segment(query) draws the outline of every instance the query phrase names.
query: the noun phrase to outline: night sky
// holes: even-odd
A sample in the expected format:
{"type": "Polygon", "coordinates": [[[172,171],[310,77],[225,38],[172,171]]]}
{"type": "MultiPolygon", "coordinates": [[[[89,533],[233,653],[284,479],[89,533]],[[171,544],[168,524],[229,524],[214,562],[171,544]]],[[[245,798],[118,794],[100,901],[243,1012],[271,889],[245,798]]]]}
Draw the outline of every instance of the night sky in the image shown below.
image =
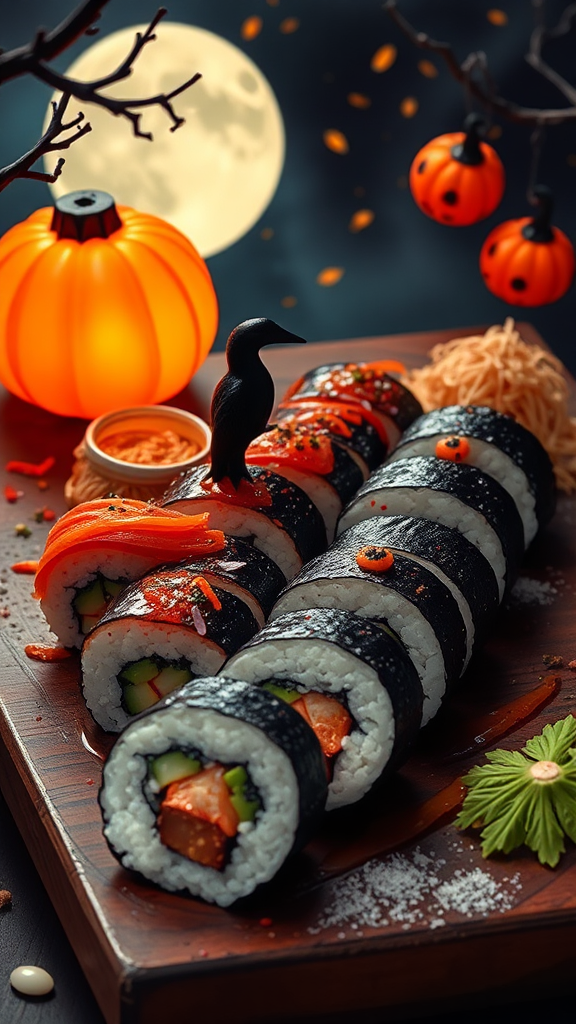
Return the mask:
{"type": "MultiPolygon", "coordinates": [[[[468,108],[464,94],[439,58],[415,48],[396,28],[378,0],[167,0],[168,19],[194,24],[218,33],[245,51],[267,76],[283,112],[287,139],[286,163],[277,193],[258,223],[237,244],[207,260],[220,302],[221,320],[215,348],[221,349],[232,326],[248,317],[267,316],[310,340],[326,340],[502,322],[507,315],[531,321],[552,348],[576,374],[576,288],[557,303],[535,309],[508,306],[485,290],[478,268],[478,254],[485,236],[501,221],[530,214],[526,196],[531,164],[530,129],[495,119],[490,136],[507,170],[507,187],[501,206],[487,219],[469,228],[449,228],[431,221],[418,210],[406,184],[413,155],[433,136],[460,129],[468,108]],[[387,45],[395,58],[386,70],[373,69],[375,53],[387,45]]],[[[418,29],[451,42],[460,60],[471,50],[484,50],[501,95],[526,105],[565,107],[568,102],[523,61],[533,20],[530,0],[513,0],[495,5],[503,16],[493,16],[490,3],[474,0],[399,0],[399,8],[418,29]]],[[[8,163],[32,145],[40,133],[50,90],[31,79],[20,79],[2,88],[0,163],[8,163]]],[[[576,138],[574,123],[548,129],[537,177],[554,190],[556,204],[553,222],[576,242],[576,138]]],[[[17,5],[3,4],[1,42],[4,49],[28,41],[39,24],[55,25],[74,5],[62,0],[25,0],[17,5]]],[[[47,185],[17,181],[0,194],[0,232],[52,201],[47,185]]],[[[152,17],[157,6],[144,0],[111,0],[100,22],[101,35],[152,17]]],[[[568,77],[575,72],[576,31],[569,38],[549,44],[547,60],[568,77]]],[[[61,71],[94,40],[84,38],[55,62],[61,71]]],[[[556,22],[564,3],[548,3],[548,23],[556,22]]],[[[91,145],[89,136],[77,145],[91,145]]]]}

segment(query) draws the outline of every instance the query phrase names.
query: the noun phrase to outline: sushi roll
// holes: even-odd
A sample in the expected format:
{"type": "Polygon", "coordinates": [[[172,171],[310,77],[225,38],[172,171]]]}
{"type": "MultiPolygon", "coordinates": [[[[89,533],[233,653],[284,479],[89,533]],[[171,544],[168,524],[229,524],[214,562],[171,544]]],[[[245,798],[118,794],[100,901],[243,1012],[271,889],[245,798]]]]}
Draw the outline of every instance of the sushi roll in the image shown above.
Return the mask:
{"type": "Polygon", "coordinates": [[[285,585],[285,577],[275,562],[246,540],[224,534],[224,547],[213,555],[206,555],[196,559],[187,559],[182,564],[188,573],[201,576],[213,587],[222,587],[238,597],[249,607],[260,628],[263,626],[277,597],[285,585]]]}
{"type": "Polygon", "coordinates": [[[417,456],[398,460],[383,466],[373,473],[341,516],[337,529],[338,535],[355,523],[373,516],[408,515],[427,518],[458,530],[478,548],[491,565],[496,575],[500,599],[515,580],[524,551],[524,533],[522,521],[515,504],[507,491],[492,477],[473,466],[439,459],[433,456],[417,456]]]}
{"type": "Polygon", "coordinates": [[[317,401],[311,400],[301,404],[294,400],[280,403],[277,412],[278,425],[293,424],[312,425],[318,434],[326,434],[336,442],[346,447],[354,456],[362,469],[365,478],[384,461],[388,448],[388,437],[381,421],[371,410],[368,403],[360,403],[330,402],[326,400],[317,401]]]}
{"type": "Polygon", "coordinates": [[[253,485],[227,488],[225,481],[215,485],[208,479],[210,470],[205,466],[196,467],[177,477],[162,499],[161,504],[163,508],[188,514],[209,513],[211,526],[222,529],[228,534],[247,539],[276,563],[287,579],[291,579],[303,564],[326,547],[326,532],[322,518],[316,507],[302,490],[284,477],[258,466],[247,467],[253,485]]]}
{"type": "Polygon", "coordinates": [[[320,746],[312,730],[288,704],[249,684],[220,678],[199,678],[129,725],[117,740],[104,766],[100,799],[105,836],[112,851],[125,868],[136,871],[168,891],[184,891],[225,907],[252,893],[256,887],[272,878],[290,854],[308,840],[326,802],[326,774],[320,746]]]}
{"type": "Polygon", "coordinates": [[[311,425],[292,425],[281,423],[254,439],[246,450],[246,463],[265,466],[289,480],[305,492],[322,516],[326,531],[327,544],[331,542],[334,536],[338,517],[343,507],[355,494],[365,479],[363,470],[348,450],[337,443],[327,434],[317,433],[311,425]]]}
{"type": "Polygon", "coordinates": [[[418,675],[399,640],[387,629],[340,609],[312,609],[283,615],[269,624],[226,663],[220,674],[229,678],[242,679],[276,693],[298,710],[315,729],[325,752],[331,777],[328,793],[327,810],[358,801],[388,771],[406,757],[421,722],[423,695],[418,675]]]}
{"type": "Polygon", "coordinates": [[[306,373],[288,389],[283,401],[300,403],[312,400],[325,399],[347,402],[354,400],[360,403],[366,403],[381,422],[387,435],[390,449],[395,446],[402,432],[423,412],[422,407],[414,395],[395,378],[389,375],[388,368],[402,372],[404,368],[400,363],[376,362],[365,363],[335,363],[318,367],[306,373]]]}
{"type": "Polygon", "coordinates": [[[222,531],[209,528],[208,515],[185,515],[173,510],[158,508],[140,500],[115,497],[90,501],[79,505],[62,516],[49,532],[34,581],[34,596],[38,599],[49,626],[64,646],[80,647],[84,636],[95,626],[111,602],[127,584],[162,563],[178,562],[187,557],[210,556],[225,549],[225,540],[222,531]]]}
{"type": "Polygon", "coordinates": [[[376,545],[371,541],[368,545],[349,540],[349,531],[330,547],[329,551],[308,563],[281,595],[272,612],[272,620],[289,612],[301,612],[311,609],[341,609],[388,626],[402,641],[419,675],[424,696],[421,725],[425,725],[437,713],[449,682],[456,680],[464,670],[467,655],[466,628],[461,612],[450,588],[425,566],[400,553],[391,554],[387,548],[376,545]]]}
{"type": "Polygon", "coordinates": [[[555,507],[555,480],[550,458],[534,434],[510,417],[487,407],[477,406],[448,406],[425,414],[408,427],[388,461],[419,455],[431,455],[474,466],[492,476],[510,493],[516,504],[523,522],[526,547],[533,540],[539,527],[546,525],[552,517],[555,507]]]}
{"type": "Polygon", "coordinates": [[[257,632],[258,624],[249,606],[239,597],[220,586],[212,586],[191,567],[181,564],[175,567],[163,567],[127,586],[84,640],[81,659],[83,692],[86,703],[95,720],[107,731],[119,732],[134,715],[157,703],[165,695],[196,676],[215,674],[227,658],[257,632]]]}
{"type": "Polygon", "coordinates": [[[401,554],[422,565],[437,576],[442,583],[448,587],[457,603],[466,628],[467,642],[466,668],[475,647],[484,634],[499,605],[498,585],[493,569],[480,550],[458,531],[431,520],[407,516],[373,516],[354,525],[340,535],[338,544],[357,551],[368,545],[384,547],[394,555],[401,554]]]}

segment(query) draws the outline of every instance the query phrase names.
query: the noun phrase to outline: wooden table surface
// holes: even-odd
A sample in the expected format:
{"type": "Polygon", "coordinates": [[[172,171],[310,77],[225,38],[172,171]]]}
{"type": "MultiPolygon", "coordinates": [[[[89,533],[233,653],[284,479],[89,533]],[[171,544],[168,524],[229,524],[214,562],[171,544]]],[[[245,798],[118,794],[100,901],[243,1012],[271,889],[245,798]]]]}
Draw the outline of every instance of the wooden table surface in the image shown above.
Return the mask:
{"type": "MultiPolygon", "coordinates": [[[[168,994],[185,1022],[200,1013],[210,1020],[265,1021],[393,1021],[408,1016],[449,1021],[458,1001],[474,992],[474,1002],[516,1000],[506,1019],[513,1021],[526,1013],[525,997],[552,999],[555,1020],[572,1010],[562,995],[573,976],[576,953],[576,852],[572,846],[555,873],[540,867],[525,850],[510,860],[481,861],[476,838],[466,838],[466,863],[490,874],[503,891],[514,872],[522,884],[505,915],[447,915],[447,927],[432,929],[430,923],[374,929],[359,937],[349,930],[314,929],[330,897],[330,882],[297,899],[309,867],[305,861],[285,877],[289,900],[273,895],[248,910],[228,912],[156,890],[120,871],[103,844],[95,801],[100,763],[95,755],[108,744],[79,702],[77,660],[45,666],[25,659],[23,645],[47,636],[38,607],[30,600],[31,578],[12,575],[8,567],[18,559],[39,557],[48,527],[34,522],[34,510],[46,503],[59,514],[64,510],[62,487],[71,466],[71,453],[86,427],[82,421],[57,418],[5,394],[0,402],[0,449],[4,464],[10,457],[36,462],[52,453],[58,460],[47,492],[39,492],[33,480],[3,475],[26,493],[16,505],[3,505],[0,580],[1,719],[0,786],[41,878],[40,883],[5,806],[0,806],[0,886],[13,890],[13,908],[0,912],[3,990],[0,986],[0,1021],[101,1024],[102,1018],[71,950],[71,944],[109,1022],[146,1024],[165,1013],[168,994]],[[23,1001],[8,990],[8,972],[22,962],[42,963],[57,977],[57,995],[43,1001],[23,1001]],[[15,522],[30,524],[30,538],[15,537],[15,522]],[[260,926],[264,906],[274,922],[269,931],[260,926]],[[67,932],[67,940],[46,898],[45,887],[67,932]]],[[[552,586],[556,596],[550,606],[532,605],[504,608],[485,647],[391,788],[390,807],[401,794],[430,796],[478,760],[478,755],[453,763],[444,756],[452,738],[473,727],[476,717],[537,686],[545,653],[561,654],[566,663],[576,657],[575,499],[562,499],[555,520],[528,552],[521,574],[552,586]]],[[[303,370],[329,361],[399,357],[407,366],[420,365],[431,345],[469,330],[315,344],[300,349],[269,349],[263,354],[280,394],[303,370]]],[[[543,711],[500,745],[519,746],[545,725],[575,709],[576,676],[563,671],[561,693],[543,711]]],[[[212,355],[189,387],[171,403],[207,415],[212,388],[224,370],[224,355],[212,355]]],[[[454,848],[465,849],[451,824],[423,840],[422,850],[455,868],[454,848]]],[[[343,828],[359,832],[386,811],[371,802],[342,815],[343,828]]],[[[329,826],[321,841],[338,846],[329,826]]],[[[476,1009],[467,1012],[468,1021],[480,1020],[476,1009]]],[[[527,325],[521,330],[528,341],[535,335],[527,325]]]]}

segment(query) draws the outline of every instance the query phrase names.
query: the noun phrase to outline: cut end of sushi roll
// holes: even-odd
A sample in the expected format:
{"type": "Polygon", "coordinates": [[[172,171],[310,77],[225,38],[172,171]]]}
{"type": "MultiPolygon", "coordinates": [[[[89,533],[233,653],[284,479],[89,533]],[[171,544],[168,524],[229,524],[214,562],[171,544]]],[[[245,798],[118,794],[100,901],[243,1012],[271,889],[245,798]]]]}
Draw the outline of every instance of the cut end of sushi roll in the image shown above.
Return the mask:
{"type": "MultiPolygon", "coordinates": [[[[328,792],[327,810],[359,801],[380,778],[407,755],[409,747],[420,726],[423,700],[422,687],[413,664],[397,638],[381,626],[339,609],[310,609],[282,615],[272,622],[226,663],[220,673],[226,677],[246,680],[280,694],[294,706],[301,696],[310,693],[328,695],[341,703],[351,718],[351,726],[341,739],[340,747],[327,756],[331,779],[328,792]]],[[[310,723],[322,740],[322,729],[331,727],[330,721],[323,723],[321,709],[318,720],[310,723]]]]}
{"type": "Polygon", "coordinates": [[[246,683],[218,678],[195,679],[161,707],[143,714],[122,733],[105,763],[100,798],[105,836],[112,851],[125,868],[136,871],[168,891],[183,891],[225,907],[248,895],[275,875],[287,857],[308,840],[326,801],[326,774],[318,740],[302,718],[281,700],[246,683]]]}

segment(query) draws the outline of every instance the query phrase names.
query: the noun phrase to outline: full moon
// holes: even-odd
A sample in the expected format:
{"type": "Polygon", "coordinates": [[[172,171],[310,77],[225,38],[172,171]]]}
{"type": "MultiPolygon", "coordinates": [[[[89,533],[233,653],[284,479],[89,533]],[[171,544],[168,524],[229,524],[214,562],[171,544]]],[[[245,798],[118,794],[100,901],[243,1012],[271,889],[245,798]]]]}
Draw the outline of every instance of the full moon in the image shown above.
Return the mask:
{"type": "MultiPolygon", "coordinates": [[[[282,118],[273,90],[257,66],[236,46],[209,31],[186,24],[163,22],[156,29],[157,39],[144,47],[129,78],[110,87],[106,93],[116,98],[146,98],[161,93],[169,93],[199,70],[203,78],[173,100],[176,114],[185,118],[185,124],[172,133],[168,114],[158,106],[142,109],[141,130],[153,133],[153,142],[133,136],[131,123],[99,107],[70,100],[66,120],[82,110],[93,131],[64,153],[65,163],[61,175],[51,187],[55,198],[77,189],[99,189],[109,192],[117,202],[164,218],[188,236],[202,256],[207,257],[224,250],[242,237],[258,220],[276,192],[284,160],[285,138],[282,118]]],[[[84,81],[98,79],[114,70],[127,56],[137,31],[144,31],[147,26],[139,25],[112,33],[87,49],[66,71],[67,76],[84,81]]],[[[53,169],[55,157],[53,153],[44,165],[49,172],[53,169]]],[[[49,106],[45,120],[45,128],[53,111],[49,106]]]]}

